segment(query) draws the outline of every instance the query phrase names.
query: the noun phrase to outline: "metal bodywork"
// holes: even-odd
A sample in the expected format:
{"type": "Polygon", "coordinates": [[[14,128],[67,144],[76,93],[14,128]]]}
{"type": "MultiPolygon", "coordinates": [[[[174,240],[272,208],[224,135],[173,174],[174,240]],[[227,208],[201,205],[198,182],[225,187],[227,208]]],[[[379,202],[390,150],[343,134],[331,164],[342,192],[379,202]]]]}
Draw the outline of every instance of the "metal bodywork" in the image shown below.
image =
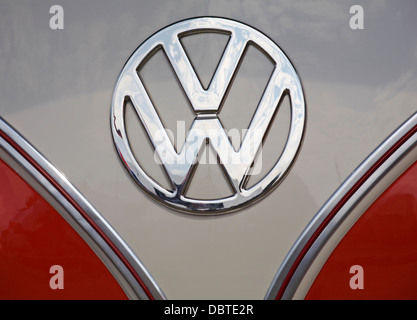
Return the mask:
{"type": "MultiPolygon", "coordinates": [[[[51,2],[41,1],[0,1],[0,115],[45,156],[85,198],[117,233],[152,275],[168,299],[263,299],[286,256],[314,216],[349,175],[397,128],[417,110],[417,19],[417,5],[415,1],[274,1],[63,1],[65,19],[64,30],[52,30],[49,26],[51,2]],[[122,68],[136,49],[158,30],[182,20],[205,16],[233,19],[262,32],[285,52],[301,79],[307,110],[307,117],[303,145],[291,170],[279,186],[263,200],[231,214],[211,216],[197,216],[178,212],[160,204],[143,192],[125,170],[114,145],[109,119],[113,94],[122,68]],[[351,5],[360,4],[364,9],[364,29],[352,30],[349,24],[351,5]]],[[[223,125],[228,128],[247,129],[271,72],[271,61],[255,49],[246,54],[220,112],[223,125]]],[[[151,94],[161,113],[165,126],[175,128],[175,120],[183,119],[190,125],[194,117],[180,88],[173,86],[173,73],[164,57],[154,55],[141,74],[149,92],[164,92],[162,96],[151,94]]],[[[191,34],[186,45],[202,81],[209,83],[224,41],[220,35],[194,39],[191,34]]],[[[267,174],[283,150],[291,116],[290,108],[283,105],[277,115],[263,147],[263,174],[267,174]]],[[[225,191],[222,171],[215,166],[199,166],[189,187],[190,197],[216,198],[225,191]]],[[[164,181],[164,173],[152,165],[153,158],[141,155],[141,164],[159,181],[164,181]]],[[[128,114],[127,129],[131,136],[146,137],[138,120],[128,114]]],[[[134,153],[152,154],[149,141],[137,138],[134,153]]]]}

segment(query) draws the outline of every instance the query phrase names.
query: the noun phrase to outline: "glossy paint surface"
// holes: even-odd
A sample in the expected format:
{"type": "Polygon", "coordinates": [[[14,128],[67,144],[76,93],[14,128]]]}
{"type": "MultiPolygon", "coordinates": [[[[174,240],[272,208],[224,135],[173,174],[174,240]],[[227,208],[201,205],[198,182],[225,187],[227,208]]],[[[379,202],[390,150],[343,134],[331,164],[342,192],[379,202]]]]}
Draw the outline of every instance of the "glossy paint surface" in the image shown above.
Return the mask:
{"type": "Polygon", "coordinates": [[[417,299],[417,161],[393,183],[369,208],[354,225],[341,241],[326,262],[307,294],[306,299],[417,299]],[[350,273],[350,268],[355,265],[363,267],[363,289],[352,289],[350,285],[351,278],[357,276],[357,272],[350,273]]]}
{"type": "Polygon", "coordinates": [[[15,172],[0,159],[0,295],[0,299],[126,299],[126,295],[112,275],[97,256],[85,242],[51,205],[47,202],[15,172]],[[63,267],[63,289],[51,289],[50,284],[50,279],[56,275],[56,271],[50,272],[50,268],[55,265],[63,267]]]}
{"type": "MultiPolygon", "coordinates": [[[[49,29],[51,1],[18,1],[0,1],[0,114],[11,124],[68,178],[97,209],[141,259],[169,299],[184,298],[220,299],[263,298],[275,274],[291,247],[310,220],[342,182],[383,140],[417,109],[417,40],[415,36],[417,5],[415,1],[272,1],[210,0],[198,1],[74,0],[61,2],[64,12],[64,30],[49,29]],[[163,207],[144,193],[125,170],[114,147],[109,120],[113,92],[122,68],[139,45],[159,30],[178,21],[200,16],[215,16],[238,20],[262,32],[283,50],[300,76],[307,106],[307,123],[303,145],[294,166],[283,182],[265,199],[237,213],[214,217],[195,217],[163,207]],[[349,25],[351,6],[358,4],[364,7],[364,30],[352,30],[349,25]]],[[[252,47],[247,53],[220,113],[223,125],[228,128],[246,129],[271,72],[271,62],[252,47]]],[[[176,121],[190,118],[191,111],[181,89],[169,82],[169,75],[175,79],[166,58],[155,56],[144,65],[142,77],[160,111],[163,123],[176,129],[176,121]]],[[[201,39],[191,35],[183,41],[200,78],[209,83],[223,48],[215,50],[222,37],[218,35],[201,39]]],[[[198,166],[189,189],[190,197],[218,197],[224,178],[216,166],[198,166]]],[[[262,158],[267,173],[279,156],[280,128],[288,127],[290,114],[281,108],[266,140],[262,158]]],[[[133,151],[140,155],[141,166],[152,162],[152,150],[146,140],[133,151]]],[[[127,121],[136,129],[135,118],[127,114],[127,121]]],[[[131,132],[129,137],[140,136],[139,130],[131,132]]]]}

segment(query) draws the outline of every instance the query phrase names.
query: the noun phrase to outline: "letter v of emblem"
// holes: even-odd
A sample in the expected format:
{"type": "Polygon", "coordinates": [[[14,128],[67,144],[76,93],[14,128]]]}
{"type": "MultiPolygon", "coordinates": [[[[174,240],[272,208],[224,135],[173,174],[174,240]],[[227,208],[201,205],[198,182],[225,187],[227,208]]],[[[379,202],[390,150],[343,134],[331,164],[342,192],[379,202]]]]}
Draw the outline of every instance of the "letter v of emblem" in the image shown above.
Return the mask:
{"type": "Polygon", "coordinates": [[[135,51],[126,64],[120,75],[113,95],[111,117],[113,139],[120,158],[130,174],[142,189],[164,204],[181,211],[199,214],[213,214],[234,211],[260,199],[271,191],[280,183],[291,167],[301,146],[304,131],[306,110],[301,83],[297,74],[290,61],[274,42],[258,31],[244,24],[227,19],[206,17],[182,21],[162,29],[147,40],[135,51]],[[274,69],[239,149],[235,151],[218,117],[218,111],[249,43],[254,44],[274,62],[274,69]],[[156,50],[163,50],[177,77],[196,115],[181,150],[177,152],[172,144],[159,116],[138,75],[137,71],[156,50]],[[191,179],[193,167],[196,163],[202,146],[207,140],[216,152],[234,190],[234,195],[218,199],[199,199],[189,198],[183,193],[191,179]],[[291,106],[291,122],[287,141],[281,155],[273,167],[262,180],[249,188],[244,186],[252,166],[284,94],[288,94],[291,106]],[[180,41],[180,36],[197,32],[223,32],[231,36],[208,89],[203,88],[180,41]],[[130,148],[124,121],[125,103],[127,97],[131,101],[175,190],[166,190],[146,173],[137,162],[130,148]]]}

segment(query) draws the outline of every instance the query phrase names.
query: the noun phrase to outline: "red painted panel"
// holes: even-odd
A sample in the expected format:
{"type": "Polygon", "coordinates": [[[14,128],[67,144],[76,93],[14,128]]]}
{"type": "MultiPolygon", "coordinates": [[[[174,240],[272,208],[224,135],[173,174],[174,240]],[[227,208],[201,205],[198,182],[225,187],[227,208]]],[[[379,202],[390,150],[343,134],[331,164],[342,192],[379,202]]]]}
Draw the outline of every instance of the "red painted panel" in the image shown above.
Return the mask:
{"type": "Polygon", "coordinates": [[[87,244],[50,204],[42,198],[39,194],[0,159],[0,299],[127,299],[126,295],[112,275],[98,257],[87,244]],[[54,274],[49,274],[50,266],[59,265],[63,267],[63,289],[51,289],[49,283],[54,274]]]}
{"type": "Polygon", "coordinates": [[[307,294],[306,299],[417,299],[417,161],[405,172],[373,203],[348,232],[329,257],[307,294]],[[363,269],[363,289],[352,289],[350,283],[351,277],[357,277],[357,273],[348,273],[352,265],[360,265],[363,269]]]}

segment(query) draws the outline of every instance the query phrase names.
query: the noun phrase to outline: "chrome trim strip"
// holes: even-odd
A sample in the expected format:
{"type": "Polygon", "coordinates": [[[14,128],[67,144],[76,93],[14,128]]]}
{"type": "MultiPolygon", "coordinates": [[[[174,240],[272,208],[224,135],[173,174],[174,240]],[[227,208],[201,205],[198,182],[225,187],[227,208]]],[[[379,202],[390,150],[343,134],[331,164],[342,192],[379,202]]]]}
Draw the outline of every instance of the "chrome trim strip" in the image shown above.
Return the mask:
{"type": "Polygon", "coordinates": [[[350,213],[357,204],[370,190],[379,179],[383,176],[403,157],[417,145],[417,113],[415,113],[397,129],[373,152],[367,157],[336,191],[316,214],[293,245],[289,252],[280,266],[266,294],[265,299],[271,300],[276,298],[291,299],[311,264],[322,248],[340,224],[350,213]]]}
{"type": "Polygon", "coordinates": [[[139,259],[124,241],[103,217],[67,179],[61,172],[57,169],[9,124],[0,116],[0,148],[5,151],[24,169],[67,211],[70,216],[84,231],[106,255],[124,278],[139,299],[145,300],[150,299],[166,299],[161,289],[139,259]],[[62,191],[49,181],[48,176],[71,198],[66,198],[62,191]],[[83,213],[89,215],[87,220],[83,213]],[[99,233],[102,232],[108,241],[99,233]],[[40,167],[35,168],[34,163],[40,167]],[[92,224],[96,225],[96,230],[92,224]],[[142,285],[139,280],[143,281],[142,285]]]}

